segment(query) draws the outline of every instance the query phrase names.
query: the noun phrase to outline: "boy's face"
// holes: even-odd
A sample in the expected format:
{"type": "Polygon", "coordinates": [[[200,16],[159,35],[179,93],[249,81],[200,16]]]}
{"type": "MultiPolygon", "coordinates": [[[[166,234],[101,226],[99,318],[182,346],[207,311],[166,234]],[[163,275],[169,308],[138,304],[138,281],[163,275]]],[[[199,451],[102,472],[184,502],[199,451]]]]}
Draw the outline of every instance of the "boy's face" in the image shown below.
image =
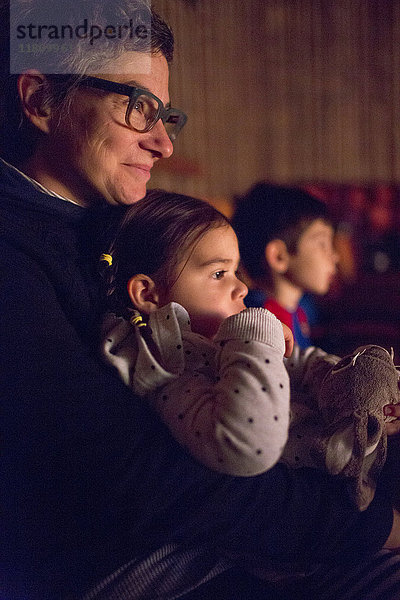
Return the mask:
{"type": "Polygon", "coordinates": [[[336,266],[338,259],[333,246],[333,239],[334,233],[332,227],[321,219],[317,219],[310,224],[301,235],[296,253],[290,255],[286,276],[295,285],[303,291],[321,295],[327,293],[336,272],[336,266]]]}
{"type": "Polygon", "coordinates": [[[228,225],[207,231],[177,268],[177,279],[163,300],[165,304],[172,301],[179,303],[188,311],[191,321],[192,330],[209,338],[214,336],[220,324],[225,318],[238,313],[245,308],[244,299],[248,291],[247,286],[237,278],[237,271],[240,259],[237,238],[232,228],[228,225]]]}

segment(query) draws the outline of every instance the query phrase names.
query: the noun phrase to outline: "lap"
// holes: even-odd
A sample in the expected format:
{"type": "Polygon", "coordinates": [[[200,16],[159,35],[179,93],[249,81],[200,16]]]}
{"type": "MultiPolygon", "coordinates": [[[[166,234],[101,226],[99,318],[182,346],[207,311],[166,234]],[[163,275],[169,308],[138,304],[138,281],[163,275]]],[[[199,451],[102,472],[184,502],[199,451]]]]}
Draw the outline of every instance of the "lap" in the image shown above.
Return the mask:
{"type": "Polygon", "coordinates": [[[346,565],[342,564],[321,568],[313,575],[303,580],[281,588],[286,599],[301,600],[398,600],[400,596],[400,556],[384,550],[357,563],[346,565]]]}
{"type": "Polygon", "coordinates": [[[189,594],[182,597],[182,600],[208,600],[213,597],[222,600],[283,600],[400,600],[400,556],[387,551],[382,551],[371,557],[367,557],[360,563],[349,565],[332,565],[319,570],[310,577],[284,584],[273,584],[259,580],[238,570],[232,570],[228,571],[189,594]]]}
{"type": "Polygon", "coordinates": [[[151,600],[173,600],[177,599],[186,600],[252,600],[400,600],[400,556],[387,551],[382,551],[357,563],[325,566],[311,576],[288,583],[272,583],[262,580],[239,569],[215,565],[206,554],[194,556],[188,553],[186,567],[182,569],[182,556],[178,556],[175,551],[164,553],[161,562],[165,566],[164,576],[160,578],[160,555],[143,570],[143,563],[140,568],[136,561],[129,564],[86,595],[84,600],[151,600]],[[193,590],[194,579],[189,585],[190,571],[196,577],[203,568],[208,574],[200,585],[193,590]],[[171,558],[171,562],[167,565],[166,557],[171,558]]]}

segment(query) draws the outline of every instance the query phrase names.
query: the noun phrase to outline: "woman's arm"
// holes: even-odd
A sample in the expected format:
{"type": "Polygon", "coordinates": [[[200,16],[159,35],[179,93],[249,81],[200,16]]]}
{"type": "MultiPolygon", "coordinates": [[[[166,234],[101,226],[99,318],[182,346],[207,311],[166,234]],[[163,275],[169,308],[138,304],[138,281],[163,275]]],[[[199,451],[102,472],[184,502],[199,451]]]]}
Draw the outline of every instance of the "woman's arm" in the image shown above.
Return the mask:
{"type": "Polygon", "coordinates": [[[360,514],[350,506],[339,482],[324,474],[305,469],[293,471],[280,464],[258,477],[236,478],[211,471],[192,459],[148,408],[142,398],[137,398],[110,369],[104,366],[84,341],[76,322],[90,317],[71,288],[71,306],[68,312],[60,303],[60,294],[37,263],[9,245],[3,243],[0,276],[1,309],[0,314],[2,357],[0,362],[2,406],[2,474],[1,499],[4,517],[1,524],[2,574],[10,589],[19,589],[10,598],[29,597],[36,600],[75,595],[129,560],[139,560],[150,549],[158,549],[172,540],[178,547],[195,549],[199,540],[222,558],[228,554],[240,564],[267,564],[276,558],[289,562],[297,555],[313,563],[378,550],[385,542],[392,526],[392,509],[386,498],[379,494],[368,510],[360,514]]]}

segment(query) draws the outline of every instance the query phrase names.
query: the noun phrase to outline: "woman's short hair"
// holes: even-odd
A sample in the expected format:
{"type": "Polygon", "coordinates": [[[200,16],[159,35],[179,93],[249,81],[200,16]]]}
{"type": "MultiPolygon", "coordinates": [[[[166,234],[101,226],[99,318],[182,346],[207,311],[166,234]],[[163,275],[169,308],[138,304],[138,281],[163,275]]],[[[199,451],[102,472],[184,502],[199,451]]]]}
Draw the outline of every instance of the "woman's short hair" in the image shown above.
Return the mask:
{"type": "MultiPolygon", "coordinates": [[[[104,65],[116,58],[126,50],[141,52],[161,53],[169,63],[173,59],[174,41],[172,31],[159,15],[152,10],[147,0],[86,0],[79,2],[62,1],[64,22],[78,23],[84,17],[89,22],[105,28],[111,23],[133,23],[135,27],[150,28],[150,37],[137,35],[131,36],[128,28],[120,28],[121,35],[108,39],[104,35],[100,44],[82,44],[80,37],[66,45],[61,43],[57,44],[57,52],[52,51],[56,62],[51,63],[46,59],[47,72],[38,66],[39,71],[46,75],[46,86],[43,91],[43,103],[67,112],[71,98],[81,79],[88,73],[104,73],[104,65]]],[[[17,90],[18,74],[10,74],[10,39],[6,35],[1,37],[0,46],[0,151],[2,158],[18,166],[33,154],[39,132],[31,125],[22,112],[17,90]]],[[[16,26],[18,15],[26,22],[38,23],[43,16],[46,2],[53,4],[62,0],[11,0],[13,8],[13,26],[16,26]]],[[[10,31],[9,12],[10,0],[0,0],[0,20],[4,31],[10,31]]]]}

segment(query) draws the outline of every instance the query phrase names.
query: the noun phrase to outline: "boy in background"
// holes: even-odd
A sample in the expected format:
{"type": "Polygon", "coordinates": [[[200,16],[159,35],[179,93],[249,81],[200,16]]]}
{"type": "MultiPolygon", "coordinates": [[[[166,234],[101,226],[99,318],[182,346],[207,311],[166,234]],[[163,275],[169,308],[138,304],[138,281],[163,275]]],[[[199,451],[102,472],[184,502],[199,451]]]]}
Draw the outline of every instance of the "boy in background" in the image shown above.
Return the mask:
{"type": "Polygon", "coordinates": [[[302,349],[310,345],[310,330],[306,311],[299,305],[305,293],[323,295],[327,293],[335,274],[338,259],[333,246],[334,229],[329,219],[327,207],[324,203],[300,189],[272,185],[261,182],[257,184],[243,197],[239,198],[233,220],[233,227],[237,234],[243,264],[255,287],[245,300],[247,306],[262,306],[268,309],[292,330],[296,342],[302,349]]]}

